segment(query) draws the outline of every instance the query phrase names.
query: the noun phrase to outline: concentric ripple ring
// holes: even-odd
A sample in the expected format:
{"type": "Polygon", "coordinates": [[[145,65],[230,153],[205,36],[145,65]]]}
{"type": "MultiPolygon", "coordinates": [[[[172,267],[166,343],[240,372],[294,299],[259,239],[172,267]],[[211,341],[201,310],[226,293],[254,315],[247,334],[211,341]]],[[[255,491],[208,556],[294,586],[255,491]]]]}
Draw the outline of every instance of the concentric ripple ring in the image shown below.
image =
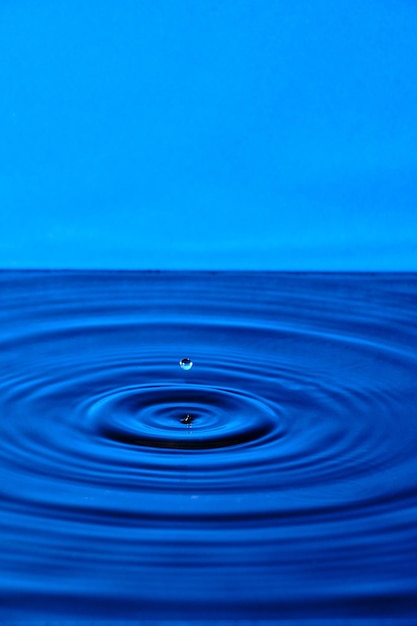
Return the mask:
{"type": "Polygon", "coordinates": [[[199,385],[184,387],[176,385],[148,385],[123,390],[99,399],[88,409],[88,416],[103,435],[113,440],[133,445],[150,447],[194,450],[226,447],[256,441],[266,437],[274,428],[274,411],[264,403],[240,391],[199,385]],[[183,428],[185,416],[190,416],[190,427],[183,428]]]}
{"type": "Polygon", "coordinates": [[[0,619],[9,624],[17,611],[20,623],[82,621],[94,616],[167,621],[175,614],[188,623],[199,617],[257,621],[263,616],[312,619],[316,625],[334,617],[370,615],[378,624],[391,615],[394,623],[417,621],[417,420],[417,326],[415,322],[416,275],[345,275],[250,273],[178,273],[0,272],[0,437],[2,569],[0,619]]]}

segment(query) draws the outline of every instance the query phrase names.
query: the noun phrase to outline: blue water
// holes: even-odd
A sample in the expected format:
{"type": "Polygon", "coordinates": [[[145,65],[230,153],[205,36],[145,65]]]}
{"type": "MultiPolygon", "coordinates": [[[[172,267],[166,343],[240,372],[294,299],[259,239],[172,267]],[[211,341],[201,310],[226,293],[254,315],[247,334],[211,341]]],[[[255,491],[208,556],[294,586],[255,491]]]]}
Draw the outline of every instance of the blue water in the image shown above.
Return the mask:
{"type": "Polygon", "coordinates": [[[417,624],[417,274],[343,274],[96,272],[1,272],[0,277],[0,459],[1,526],[0,623],[121,623],[222,620],[228,623],[373,624],[417,624]],[[186,357],[194,364],[187,371],[178,365],[186,357]]]}

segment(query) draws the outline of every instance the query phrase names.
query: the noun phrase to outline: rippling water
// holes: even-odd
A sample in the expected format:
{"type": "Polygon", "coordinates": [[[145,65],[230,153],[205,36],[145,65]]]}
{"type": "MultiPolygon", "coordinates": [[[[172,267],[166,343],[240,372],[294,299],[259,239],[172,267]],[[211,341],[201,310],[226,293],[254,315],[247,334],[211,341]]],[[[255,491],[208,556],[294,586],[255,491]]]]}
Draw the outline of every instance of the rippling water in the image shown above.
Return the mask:
{"type": "Polygon", "coordinates": [[[417,624],[417,275],[382,275],[246,273],[1,272],[0,376],[1,566],[0,616],[2,623],[91,620],[233,620],[341,624],[417,624]],[[187,370],[178,364],[185,357],[193,362],[187,370]]]}

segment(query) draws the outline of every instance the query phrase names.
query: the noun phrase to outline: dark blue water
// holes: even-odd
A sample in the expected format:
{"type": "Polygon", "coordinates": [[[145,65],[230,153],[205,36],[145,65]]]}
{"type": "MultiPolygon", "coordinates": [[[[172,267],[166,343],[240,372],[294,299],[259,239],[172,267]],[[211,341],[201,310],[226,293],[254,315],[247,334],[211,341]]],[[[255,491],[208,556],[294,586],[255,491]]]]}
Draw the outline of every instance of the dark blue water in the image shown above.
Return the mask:
{"type": "Polygon", "coordinates": [[[392,274],[169,273],[1,272],[0,361],[1,623],[47,623],[108,622],[233,620],[245,623],[358,624],[417,624],[417,276],[392,274]],[[194,365],[186,371],[178,364],[185,357],[194,365]]]}

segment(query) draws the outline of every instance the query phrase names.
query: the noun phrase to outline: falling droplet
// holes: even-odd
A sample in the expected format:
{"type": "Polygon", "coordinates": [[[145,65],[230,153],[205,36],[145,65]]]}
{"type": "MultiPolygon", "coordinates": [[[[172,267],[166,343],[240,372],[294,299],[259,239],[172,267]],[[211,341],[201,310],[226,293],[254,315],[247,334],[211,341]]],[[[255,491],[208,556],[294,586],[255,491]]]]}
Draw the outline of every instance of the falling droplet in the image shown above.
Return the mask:
{"type": "Polygon", "coordinates": [[[189,359],[187,358],[183,358],[179,363],[180,367],[184,370],[186,371],[190,370],[193,366],[193,362],[189,359]]]}

